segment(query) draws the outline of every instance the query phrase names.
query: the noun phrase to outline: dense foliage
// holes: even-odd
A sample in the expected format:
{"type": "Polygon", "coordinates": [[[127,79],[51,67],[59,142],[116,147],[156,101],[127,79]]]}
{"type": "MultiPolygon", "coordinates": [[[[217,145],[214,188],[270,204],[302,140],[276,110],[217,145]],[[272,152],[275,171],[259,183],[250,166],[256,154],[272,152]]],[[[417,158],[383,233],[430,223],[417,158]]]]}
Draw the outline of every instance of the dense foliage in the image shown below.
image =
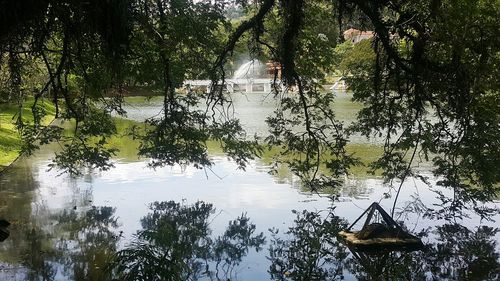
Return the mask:
{"type": "Polygon", "coordinates": [[[493,198],[498,193],[500,149],[498,65],[500,43],[497,35],[500,7],[496,0],[467,1],[433,0],[406,1],[316,0],[207,1],[171,0],[84,1],[24,0],[0,2],[0,99],[21,105],[28,96],[34,96],[33,122],[24,122],[19,113],[17,126],[25,140],[27,153],[37,148],[35,137],[43,142],[59,140],[64,149],[55,156],[55,166],[76,174],[81,166],[104,169],[112,167],[110,159],[116,151],[105,144],[116,131],[111,114],[126,114],[121,107],[127,86],[142,86],[164,96],[163,113],[147,120],[145,126],[132,132],[142,142],[138,153],[149,158],[151,166],[190,164],[200,167],[213,164],[207,153],[206,141],[217,140],[226,154],[244,168],[248,160],[258,155],[262,148],[256,140],[249,137],[231,112],[231,96],[224,91],[224,81],[231,69],[234,52],[248,51],[250,55],[279,62],[282,67],[282,74],[274,91],[280,105],[269,119],[270,135],[265,141],[282,152],[276,163],[286,164],[312,189],[338,185],[351,166],[359,164],[355,156],[347,153],[345,148],[351,134],[384,138],[384,154],[371,166],[375,170],[381,169],[387,182],[402,182],[409,176],[420,176],[413,169],[420,160],[432,161],[439,184],[453,190],[453,197],[440,196],[446,207],[433,214],[440,217],[456,216],[462,207],[471,207],[485,216],[493,210],[480,208],[477,202],[493,198]],[[320,90],[326,74],[335,70],[343,72],[356,100],[364,104],[357,123],[348,128],[336,119],[332,108],[333,96],[320,90]],[[55,103],[57,116],[73,122],[74,132],[69,136],[57,127],[41,125],[40,120],[44,113],[35,101],[46,99],[55,103]],[[375,30],[374,39],[345,48],[340,34],[349,27],[375,30]],[[213,82],[210,93],[205,96],[193,91],[182,93],[175,91],[186,78],[210,78],[213,82]],[[237,17],[235,11],[245,15],[233,22],[229,17],[237,17]],[[318,169],[322,165],[328,168],[328,172],[318,169]]]}

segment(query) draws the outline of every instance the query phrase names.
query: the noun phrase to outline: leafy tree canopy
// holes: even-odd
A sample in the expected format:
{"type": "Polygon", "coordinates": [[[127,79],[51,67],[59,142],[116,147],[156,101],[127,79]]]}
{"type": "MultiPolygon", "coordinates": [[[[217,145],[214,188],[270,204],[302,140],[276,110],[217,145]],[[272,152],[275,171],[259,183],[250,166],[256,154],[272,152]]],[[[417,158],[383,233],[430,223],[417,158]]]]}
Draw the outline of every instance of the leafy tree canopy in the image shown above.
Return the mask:
{"type": "Polygon", "coordinates": [[[280,147],[283,155],[276,162],[287,164],[312,189],[338,184],[351,166],[359,164],[356,158],[345,151],[350,134],[384,138],[384,153],[371,167],[383,170],[384,179],[390,181],[418,175],[412,168],[412,163],[424,159],[432,162],[441,185],[453,189],[455,197],[444,199],[444,211],[438,215],[447,216],[468,205],[485,214],[492,210],[479,209],[476,202],[493,198],[498,190],[500,157],[499,102],[499,5],[497,0],[428,0],[408,1],[364,0],[312,1],[298,0],[220,1],[164,0],[54,1],[0,1],[0,96],[3,101],[22,103],[26,97],[33,96],[36,101],[33,106],[34,122],[23,122],[19,115],[17,125],[27,144],[26,151],[36,150],[35,135],[44,142],[64,139],[64,150],[55,156],[55,164],[64,170],[76,173],[82,165],[106,170],[112,166],[110,159],[115,152],[106,145],[107,139],[117,132],[111,118],[112,113],[124,114],[122,106],[124,87],[134,85],[146,86],[164,96],[163,114],[147,119],[145,128],[134,132],[141,142],[139,153],[149,158],[152,167],[182,163],[199,167],[211,165],[206,146],[207,140],[218,140],[227,155],[244,168],[249,159],[259,155],[262,149],[257,141],[247,136],[239,122],[230,114],[231,98],[223,89],[234,53],[246,49],[251,55],[279,62],[283,68],[280,82],[285,88],[275,87],[275,96],[281,102],[274,115],[269,117],[270,135],[264,140],[268,145],[280,147]],[[332,109],[333,97],[319,90],[327,72],[342,70],[357,100],[365,105],[356,124],[348,127],[337,120],[332,109]],[[74,121],[76,125],[72,136],[64,136],[59,128],[42,126],[39,121],[44,114],[36,104],[41,100],[49,100],[56,105],[58,117],[74,121]],[[350,27],[375,31],[375,38],[338,52],[343,32],[350,27]],[[210,93],[204,96],[194,92],[182,94],[175,91],[186,78],[210,78],[213,82],[210,93]],[[319,170],[321,164],[329,169],[328,174],[319,170]],[[244,18],[234,19],[240,12],[244,18]]]}

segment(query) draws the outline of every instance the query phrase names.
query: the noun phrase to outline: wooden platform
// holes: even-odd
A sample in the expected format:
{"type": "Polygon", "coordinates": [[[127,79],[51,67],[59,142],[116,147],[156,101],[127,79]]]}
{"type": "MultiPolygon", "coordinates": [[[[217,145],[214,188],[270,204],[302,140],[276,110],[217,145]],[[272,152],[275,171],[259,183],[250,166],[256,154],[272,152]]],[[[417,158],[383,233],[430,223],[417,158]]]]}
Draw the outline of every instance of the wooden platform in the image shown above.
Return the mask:
{"type": "Polygon", "coordinates": [[[422,242],[419,238],[412,236],[405,238],[393,238],[395,237],[387,238],[358,239],[356,236],[357,232],[352,232],[344,230],[337,234],[350,246],[357,248],[399,248],[403,249],[410,248],[417,248],[422,246],[422,242]]]}
{"type": "Polygon", "coordinates": [[[420,239],[404,230],[377,202],[373,202],[348,228],[339,232],[338,236],[345,241],[349,247],[358,248],[373,248],[371,249],[391,248],[397,250],[406,250],[411,248],[413,249],[422,247],[423,245],[420,239]],[[353,226],[366,214],[366,220],[361,230],[359,231],[352,231],[353,226]],[[372,222],[376,211],[384,221],[380,222],[372,222]]]}

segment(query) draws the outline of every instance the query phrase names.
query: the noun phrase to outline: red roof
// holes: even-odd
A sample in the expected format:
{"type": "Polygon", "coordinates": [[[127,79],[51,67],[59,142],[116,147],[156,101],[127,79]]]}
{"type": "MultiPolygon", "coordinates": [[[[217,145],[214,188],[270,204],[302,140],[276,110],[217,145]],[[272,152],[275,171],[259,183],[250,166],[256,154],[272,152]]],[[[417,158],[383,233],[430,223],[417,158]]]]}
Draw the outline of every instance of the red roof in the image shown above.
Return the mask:
{"type": "Polygon", "coordinates": [[[362,31],[357,29],[351,28],[343,32],[344,37],[364,36],[373,36],[374,34],[374,32],[372,31],[362,31]]]}

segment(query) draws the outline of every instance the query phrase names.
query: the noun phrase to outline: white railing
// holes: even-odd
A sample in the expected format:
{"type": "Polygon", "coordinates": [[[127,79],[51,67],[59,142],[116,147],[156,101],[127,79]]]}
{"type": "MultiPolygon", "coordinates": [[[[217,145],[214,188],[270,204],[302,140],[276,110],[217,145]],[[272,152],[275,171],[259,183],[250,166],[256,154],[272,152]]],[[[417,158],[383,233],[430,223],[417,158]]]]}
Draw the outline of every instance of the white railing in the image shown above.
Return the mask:
{"type": "MultiPolygon", "coordinates": [[[[246,93],[253,92],[263,92],[267,93],[271,92],[271,87],[275,79],[265,78],[250,78],[248,79],[226,79],[225,84],[227,91],[231,92],[231,93],[235,91],[235,85],[238,85],[239,89],[243,84],[246,93]],[[263,85],[263,91],[255,91],[253,85],[263,85]]],[[[186,80],[184,83],[184,87],[188,88],[194,86],[205,86],[207,92],[210,91],[210,87],[213,81],[210,80],[186,80]]]]}

